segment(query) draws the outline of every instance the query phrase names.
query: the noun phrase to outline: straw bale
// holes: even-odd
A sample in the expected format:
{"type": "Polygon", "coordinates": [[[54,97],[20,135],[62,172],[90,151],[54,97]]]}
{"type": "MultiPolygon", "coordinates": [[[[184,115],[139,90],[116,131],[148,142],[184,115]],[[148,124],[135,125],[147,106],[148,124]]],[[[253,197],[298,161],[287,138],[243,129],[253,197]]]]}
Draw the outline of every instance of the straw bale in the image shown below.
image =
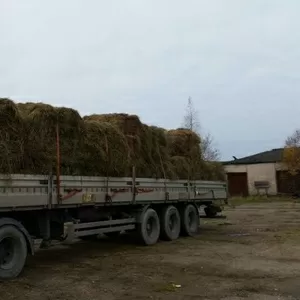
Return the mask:
{"type": "Polygon", "coordinates": [[[85,120],[92,120],[100,122],[107,122],[116,124],[121,130],[125,135],[132,135],[130,136],[140,135],[142,129],[142,125],[143,125],[138,116],[120,113],[112,113],[110,114],[95,114],[87,116],[84,117],[85,120]]]}
{"type": "Polygon", "coordinates": [[[201,152],[200,146],[201,140],[199,136],[194,132],[190,130],[186,129],[177,129],[175,130],[169,130],[167,133],[168,139],[170,146],[170,155],[173,156],[189,156],[191,155],[191,151],[201,152]]]}
{"type": "Polygon", "coordinates": [[[137,176],[142,176],[149,177],[154,176],[155,172],[153,165],[154,163],[151,157],[151,142],[152,137],[147,125],[142,124],[138,116],[134,115],[122,114],[111,114],[95,115],[85,116],[83,120],[92,120],[100,123],[100,124],[104,122],[112,124],[118,128],[123,133],[128,145],[128,168],[125,173],[126,175],[130,175],[132,171],[132,166],[135,166],[137,176]]]}
{"type": "Polygon", "coordinates": [[[124,176],[129,167],[129,151],[127,142],[125,137],[119,129],[118,127],[113,124],[106,122],[101,122],[89,120],[85,120],[84,125],[83,142],[80,160],[82,164],[81,168],[83,176],[84,175],[113,176],[124,176]]]}
{"type": "Polygon", "coordinates": [[[175,175],[176,179],[185,179],[189,178],[190,169],[189,166],[189,162],[187,158],[182,156],[174,156],[170,158],[173,166],[173,172],[175,175]]]}
{"type": "Polygon", "coordinates": [[[172,159],[175,169],[175,173],[181,178],[198,179],[202,176],[203,170],[202,162],[201,141],[200,137],[196,133],[192,131],[187,129],[180,128],[175,130],[170,130],[167,132],[167,136],[169,144],[169,153],[172,159]]]}
{"type": "Polygon", "coordinates": [[[19,171],[22,167],[22,162],[24,151],[24,145],[23,124],[22,118],[15,103],[9,99],[5,98],[0,98],[0,168],[1,172],[7,174],[19,171]]]}
{"type": "Polygon", "coordinates": [[[143,150],[142,155],[147,163],[149,171],[151,169],[151,177],[162,178],[166,177],[170,173],[170,169],[168,147],[166,132],[164,129],[157,127],[144,125],[143,144],[143,150]]]}
{"type": "Polygon", "coordinates": [[[28,139],[27,146],[27,152],[25,164],[25,169],[28,169],[28,171],[44,173],[55,172],[56,164],[56,136],[57,124],[59,127],[61,158],[61,170],[66,174],[79,174],[80,170],[78,169],[79,157],[78,158],[81,137],[83,128],[83,121],[79,114],[76,110],[62,107],[58,108],[42,103],[21,103],[17,105],[22,116],[26,124],[25,128],[28,139]]]}

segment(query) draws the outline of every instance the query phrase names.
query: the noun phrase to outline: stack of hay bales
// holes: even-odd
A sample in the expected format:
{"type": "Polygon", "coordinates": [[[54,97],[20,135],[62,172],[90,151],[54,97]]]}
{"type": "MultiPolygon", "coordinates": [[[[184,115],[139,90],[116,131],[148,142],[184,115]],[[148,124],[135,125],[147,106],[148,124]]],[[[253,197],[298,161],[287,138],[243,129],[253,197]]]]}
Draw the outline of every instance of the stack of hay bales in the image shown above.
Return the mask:
{"type": "Polygon", "coordinates": [[[199,136],[190,130],[180,129],[168,131],[164,129],[143,124],[137,116],[125,114],[114,114],[92,115],[81,118],[77,111],[69,108],[57,107],[41,103],[22,103],[16,104],[8,99],[0,99],[0,173],[7,173],[47,174],[51,173],[55,174],[57,161],[56,150],[56,131],[58,126],[60,139],[61,169],[61,174],[68,175],[113,176],[119,177],[132,175],[132,167],[135,166],[137,177],[167,178],[176,179],[203,179],[203,175],[207,170],[202,159],[201,150],[201,141],[199,136]]]}

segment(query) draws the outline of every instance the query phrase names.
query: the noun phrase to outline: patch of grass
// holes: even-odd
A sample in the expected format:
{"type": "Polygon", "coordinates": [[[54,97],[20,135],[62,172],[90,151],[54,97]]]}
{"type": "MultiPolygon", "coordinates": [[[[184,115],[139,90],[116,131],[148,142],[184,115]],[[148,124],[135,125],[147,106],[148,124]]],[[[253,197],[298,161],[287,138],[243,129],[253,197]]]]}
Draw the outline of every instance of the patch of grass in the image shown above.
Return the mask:
{"type": "Polygon", "coordinates": [[[219,223],[218,226],[232,225],[234,225],[230,222],[226,221],[227,222],[219,223]]]}
{"type": "Polygon", "coordinates": [[[292,229],[282,230],[275,235],[274,237],[278,239],[283,239],[285,240],[290,239],[295,240],[295,239],[300,237],[300,229],[298,228],[290,228],[292,229]]]}
{"type": "Polygon", "coordinates": [[[176,288],[176,285],[172,283],[165,283],[167,284],[162,284],[155,288],[154,289],[155,292],[162,293],[167,293],[174,292],[179,289],[178,288],[177,286],[176,288]]]}

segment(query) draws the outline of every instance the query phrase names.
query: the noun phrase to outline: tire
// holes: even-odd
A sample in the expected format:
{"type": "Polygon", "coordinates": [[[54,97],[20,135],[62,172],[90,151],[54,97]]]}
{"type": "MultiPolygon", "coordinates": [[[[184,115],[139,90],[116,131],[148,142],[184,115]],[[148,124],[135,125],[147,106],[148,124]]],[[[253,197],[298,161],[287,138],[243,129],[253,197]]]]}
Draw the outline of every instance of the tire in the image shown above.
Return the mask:
{"type": "Polygon", "coordinates": [[[216,217],[217,213],[217,211],[210,207],[205,207],[204,210],[205,213],[208,218],[212,218],[216,217]]]}
{"type": "Polygon", "coordinates": [[[27,255],[27,247],[26,240],[22,232],[15,227],[16,226],[8,225],[0,228],[0,280],[6,280],[10,279],[15,278],[21,273],[24,267],[26,261],[27,255]]]}
{"type": "Polygon", "coordinates": [[[188,204],[182,209],[181,214],[181,233],[185,236],[194,236],[198,233],[199,223],[199,214],[197,209],[194,205],[188,204]]]}
{"type": "Polygon", "coordinates": [[[154,245],[158,241],[160,233],[160,224],[158,215],[154,209],[149,208],[142,214],[140,222],[137,227],[137,232],[141,241],[144,245],[154,245]]]}
{"type": "Polygon", "coordinates": [[[180,215],[176,207],[172,206],[167,206],[169,207],[164,208],[161,214],[161,227],[160,234],[161,238],[168,241],[175,240],[179,237],[180,233],[181,224],[180,219],[180,215]]]}

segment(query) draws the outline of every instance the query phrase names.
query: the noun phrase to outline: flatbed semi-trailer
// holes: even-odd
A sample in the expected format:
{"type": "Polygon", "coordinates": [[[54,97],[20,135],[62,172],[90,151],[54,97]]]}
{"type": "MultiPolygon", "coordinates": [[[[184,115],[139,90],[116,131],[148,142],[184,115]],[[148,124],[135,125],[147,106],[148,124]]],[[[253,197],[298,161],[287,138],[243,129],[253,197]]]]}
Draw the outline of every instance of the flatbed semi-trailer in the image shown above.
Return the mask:
{"type": "Polygon", "coordinates": [[[42,246],[47,246],[51,240],[62,240],[80,238],[84,239],[97,237],[99,234],[112,235],[116,236],[124,231],[134,231],[144,245],[154,245],[160,238],[166,240],[176,240],[180,234],[190,236],[197,234],[199,225],[199,208],[203,205],[207,217],[214,217],[227,202],[227,191],[226,182],[181,180],[172,180],[130,177],[126,178],[67,176],[60,176],[58,181],[55,176],[33,175],[15,175],[0,175],[0,280],[8,279],[16,277],[22,272],[28,254],[34,255],[33,239],[43,239],[42,246]]]}

